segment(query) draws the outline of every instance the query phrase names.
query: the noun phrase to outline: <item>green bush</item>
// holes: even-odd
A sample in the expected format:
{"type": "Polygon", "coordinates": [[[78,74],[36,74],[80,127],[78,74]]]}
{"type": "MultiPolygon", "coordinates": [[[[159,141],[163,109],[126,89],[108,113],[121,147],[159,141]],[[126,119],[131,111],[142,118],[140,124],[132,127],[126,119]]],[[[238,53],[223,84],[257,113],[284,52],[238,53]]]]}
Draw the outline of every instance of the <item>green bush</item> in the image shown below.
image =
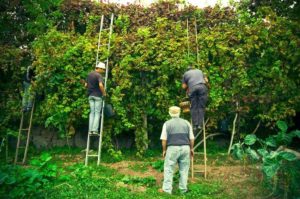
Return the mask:
{"type": "Polygon", "coordinates": [[[291,198],[297,196],[299,193],[300,184],[298,180],[300,168],[300,161],[295,154],[288,150],[284,150],[292,141],[293,138],[296,137],[300,138],[300,131],[297,130],[287,133],[288,128],[287,124],[283,121],[279,121],[276,123],[279,130],[279,132],[275,135],[270,136],[265,139],[261,139],[252,134],[245,136],[244,142],[235,144],[232,149],[233,149],[233,155],[240,159],[244,159],[248,157],[255,160],[262,160],[262,172],[264,173],[265,179],[269,186],[273,191],[273,193],[278,193],[284,196],[284,198],[291,198]],[[261,147],[257,149],[253,149],[252,145],[253,146],[257,141],[261,147]]]}

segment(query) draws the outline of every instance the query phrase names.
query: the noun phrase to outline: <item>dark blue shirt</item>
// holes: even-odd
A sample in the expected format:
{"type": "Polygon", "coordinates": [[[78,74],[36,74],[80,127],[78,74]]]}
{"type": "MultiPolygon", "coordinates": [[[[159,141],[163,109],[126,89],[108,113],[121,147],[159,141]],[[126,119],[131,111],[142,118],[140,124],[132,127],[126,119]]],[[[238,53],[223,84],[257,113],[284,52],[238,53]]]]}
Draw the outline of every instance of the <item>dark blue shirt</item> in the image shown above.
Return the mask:
{"type": "Polygon", "coordinates": [[[103,93],[102,95],[100,88],[99,89],[99,84],[101,81],[103,85],[104,83],[103,84],[103,79],[102,77],[98,72],[94,71],[93,71],[89,73],[87,79],[88,95],[89,96],[102,97],[103,93]]]}

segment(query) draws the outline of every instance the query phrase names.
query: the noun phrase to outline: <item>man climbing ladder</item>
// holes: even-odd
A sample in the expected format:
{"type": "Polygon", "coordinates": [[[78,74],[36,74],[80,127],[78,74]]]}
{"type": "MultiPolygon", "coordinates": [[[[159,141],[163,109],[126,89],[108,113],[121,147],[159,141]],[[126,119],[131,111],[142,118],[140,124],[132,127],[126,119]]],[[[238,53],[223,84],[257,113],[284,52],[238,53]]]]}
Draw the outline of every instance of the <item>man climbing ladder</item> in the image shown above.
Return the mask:
{"type": "MultiPolygon", "coordinates": [[[[193,127],[193,131],[195,135],[195,143],[198,136],[199,138],[202,132],[203,138],[203,146],[204,154],[203,152],[204,170],[204,176],[206,180],[207,172],[206,141],[206,131],[205,127],[207,122],[204,122],[205,110],[206,105],[208,97],[208,90],[206,84],[208,83],[208,79],[201,70],[194,68],[190,66],[184,74],[182,81],[182,88],[186,90],[186,94],[187,94],[190,100],[190,106],[188,110],[191,112],[191,119],[193,127]]],[[[197,21],[196,18],[194,22],[195,28],[195,32],[197,59],[198,64],[199,62],[199,58],[198,54],[199,52],[198,48],[197,27],[197,21]]],[[[187,50],[189,58],[189,21],[187,18],[187,40],[188,48],[187,50]]],[[[194,156],[192,156],[191,161],[191,172],[192,180],[194,177],[194,156]]],[[[197,147],[201,144],[201,140],[193,149],[195,154],[203,154],[196,151],[197,147]]],[[[182,105],[188,105],[185,101],[182,105]]],[[[199,172],[203,171],[196,171],[199,172]]]]}
{"type": "Polygon", "coordinates": [[[99,126],[100,116],[102,105],[103,99],[106,95],[106,91],[105,91],[103,78],[100,73],[104,73],[106,68],[104,63],[100,62],[96,65],[95,71],[93,71],[88,74],[86,86],[88,90],[88,97],[90,106],[89,123],[89,134],[97,134],[99,126]]]}
{"type": "Polygon", "coordinates": [[[27,157],[28,150],[30,142],[30,136],[31,132],[33,115],[34,109],[34,95],[33,88],[35,76],[34,70],[32,66],[28,66],[25,75],[24,73],[23,83],[24,91],[22,101],[22,108],[20,124],[19,129],[17,142],[15,156],[14,164],[25,164],[27,157]],[[19,161],[20,158],[22,158],[22,161],[19,161]],[[19,157],[19,156],[23,156],[24,157],[19,157]],[[22,150],[21,152],[19,151],[22,150]]]}
{"type": "Polygon", "coordinates": [[[95,71],[91,72],[88,77],[86,86],[88,87],[89,93],[89,101],[91,110],[90,114],[89,123],[89,129],[87,141],[86,155],[85,160],[85,165],[88,166],[88,157],[98,157],[97,164],[99,166],[101,159],[101,154],[102,138],[104,122],[104,110],[105,102],[103,97],[107,96],[106,95],[106,88],[109,68],[108,68],[110,49],[111,43],[111,39],[113,27],[113,22],[114,16],[112,13],[110,21],[110,25],[108,29],[103,29],[104,16],[102,15],[101,19],[99,35],[98,42],[95,71]],[[99,137],[99,141],[98,150],[97,154],[90,154],[90,140],[91,136],[99,137]],[[105,63],[99,61],[98,56],[99,58],[99,50],[101,46],[105,46],[108,53],[105,63]],[[101,44],[101,35],[104,30],[109,30],[108,36],[108,40],[106,44],[101,44]],[[103,77],[98,73],[105,73],[105,78],[103,81],[103,77]],[[99,118],[100,120],[100,128],[99,125],[99,118]]]}

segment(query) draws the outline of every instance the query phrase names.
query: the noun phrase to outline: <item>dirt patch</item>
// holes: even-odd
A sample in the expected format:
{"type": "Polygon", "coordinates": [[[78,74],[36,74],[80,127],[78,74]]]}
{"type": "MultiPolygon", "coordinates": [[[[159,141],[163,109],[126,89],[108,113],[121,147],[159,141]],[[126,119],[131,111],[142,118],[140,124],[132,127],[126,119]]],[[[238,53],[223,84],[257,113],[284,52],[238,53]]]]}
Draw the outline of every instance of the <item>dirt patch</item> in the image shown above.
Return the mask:
{"type": "MultiPolygon", "coordinates": [[[[212,180],[219,180],[227,182],[230,182],[230,184],[234,184],[243,182],[247,180],[249,176],[254,174],[258,174],[258,169],[253,166],[249,166],[245,168],[242,166],[207,166],[207,179],[212,180]]],[[[117,163],[107,164],[103,164],[106,166],[117,170],[119,173],[130,176],[143,178],[151,176],[155,178],[158,185],[161,185],[163,178],[163,172],[160,172],[154,169],[150,166],[147,166],[147,170],[144,172],[136,171],[133,169],[135,164],[144,164],[145,162],[122,161],[117,163]]],[[[194,171],[204,171],[204,165],[194,165],[194,171]]],[[[195,172],[195,176],[196,180],[204,177],[203,172],[199,173],[195,172]]],[[[259,178],[262,176],[258,175],[257,177],[259,178]]]]}
{"type": "Polygon", "coordinates": [[[156,179],[156,183],[159,184],[160,184],[163,178],[163,173],[158,171],[154,169],[150,166],[147,166],[147,170],[145,172],[137,171],[133,170],[133,169],[136,164],[140,164],[141,165],[145,163],[146,162],[134,161],[136,162],[130,161],[123,161],[119,162],[111,164],[102,164],[105,166],[115,169],[120,173],[126,175],[135,177],[139,177],[143,178],[148,177],[153,177],[156,179]]]}
{"type": "Polygon", "coordinates": [[[81,155],[75,155],[71,154],[65,155],[67,154],[58,154],[60,155],[56,155],[53,157],[61,160],[63,160],[63,166],[66,166],[64,167],[72,165],[75,163],[83,162],[84,164],[84,156],[80,154],[81,155]]]}
{"type": "MultiPolygon", "coordinates": [[[[254,174],[255,172],[257,175],[258,171],[258,168],[252,167],[254,166],[244,168],[243,166],[207,166],[207,178],[210,179],[220,180],[225,181],[229,181],[232,183],[237,183],[242,182],[248,179],[250,175],[254,174]]],[[[204,171],[204,165],[194,165],[194,170],[196,171],[204,171]]],[[[201,172],[202,175],[203,172],[201,172]]]]}

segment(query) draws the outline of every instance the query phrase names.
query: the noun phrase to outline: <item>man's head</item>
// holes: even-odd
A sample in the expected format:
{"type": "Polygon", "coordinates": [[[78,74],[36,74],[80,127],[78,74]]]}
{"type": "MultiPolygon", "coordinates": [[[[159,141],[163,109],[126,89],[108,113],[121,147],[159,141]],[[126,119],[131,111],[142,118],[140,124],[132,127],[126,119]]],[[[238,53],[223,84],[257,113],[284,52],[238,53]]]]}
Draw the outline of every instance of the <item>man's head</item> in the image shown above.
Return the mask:
{"type": "Polygon", "coordinates": [[[106,67],[104,63],[103,62],[99,62],[96,66],[95,70],[100,73],[103,73],[104,72],[106,67]]]}
{"type": "Polygon", "coordinates": [[[172,118],[177,117],[181,116],[180,115],[180,108],[176,106],[173,106],[169,108],[169,114],[172,118]]]}

